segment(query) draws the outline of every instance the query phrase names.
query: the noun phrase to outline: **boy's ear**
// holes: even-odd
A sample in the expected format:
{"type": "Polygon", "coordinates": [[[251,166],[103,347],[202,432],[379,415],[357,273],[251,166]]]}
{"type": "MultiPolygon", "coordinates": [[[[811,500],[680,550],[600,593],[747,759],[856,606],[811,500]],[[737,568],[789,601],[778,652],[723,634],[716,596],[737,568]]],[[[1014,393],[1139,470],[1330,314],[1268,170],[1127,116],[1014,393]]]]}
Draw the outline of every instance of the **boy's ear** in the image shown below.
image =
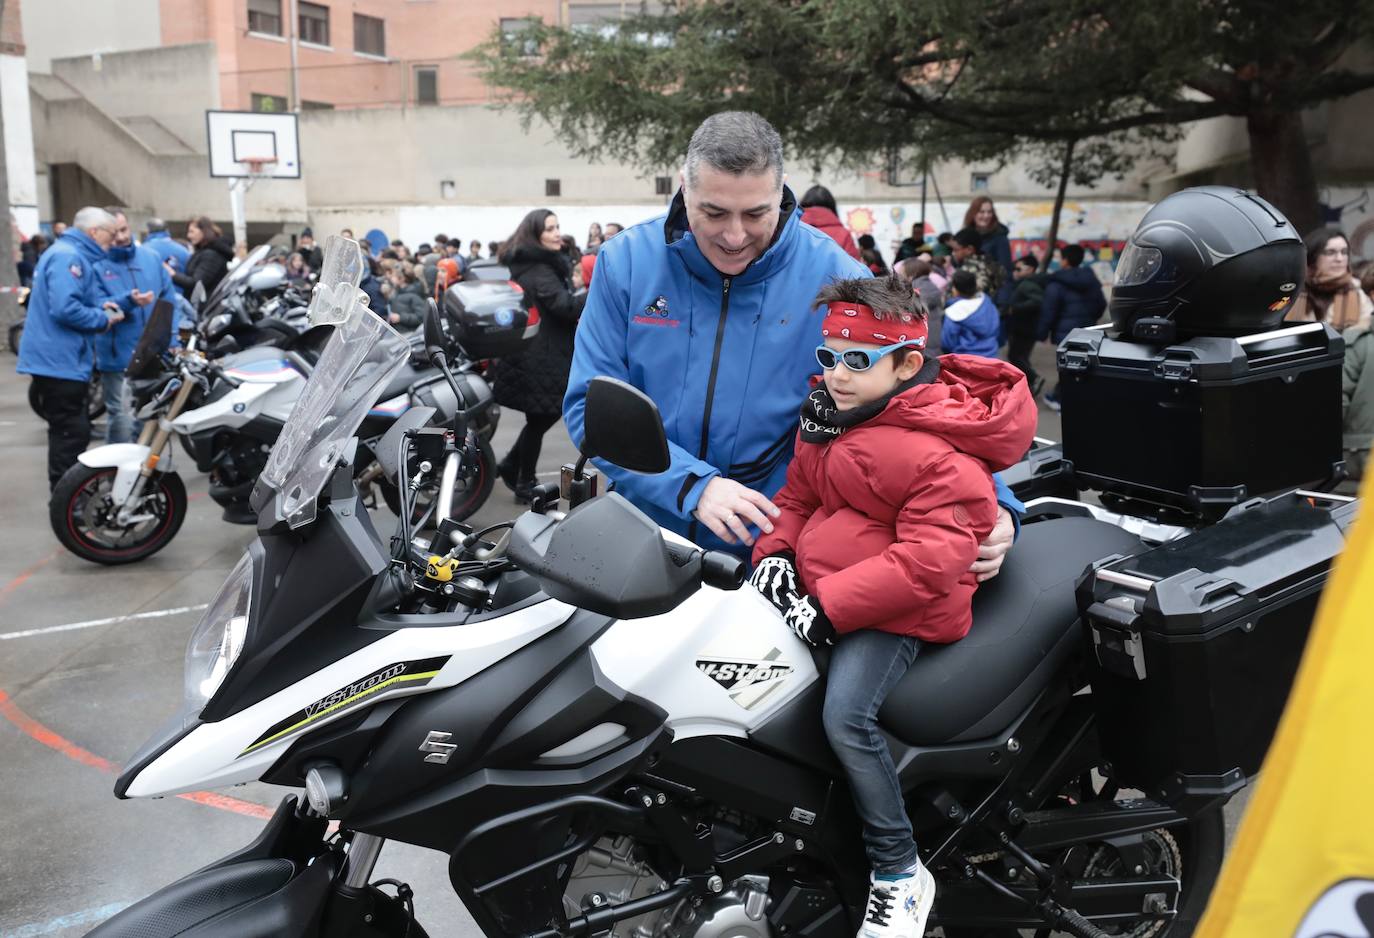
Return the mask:
{"type": "Polygon", "coordinates": [[[896,375],[900,381],[909,380],[917,374],[924,363],[924,357],[920,352],[912,350],[906,353],[896,366],[895,371],[896,375]]]}

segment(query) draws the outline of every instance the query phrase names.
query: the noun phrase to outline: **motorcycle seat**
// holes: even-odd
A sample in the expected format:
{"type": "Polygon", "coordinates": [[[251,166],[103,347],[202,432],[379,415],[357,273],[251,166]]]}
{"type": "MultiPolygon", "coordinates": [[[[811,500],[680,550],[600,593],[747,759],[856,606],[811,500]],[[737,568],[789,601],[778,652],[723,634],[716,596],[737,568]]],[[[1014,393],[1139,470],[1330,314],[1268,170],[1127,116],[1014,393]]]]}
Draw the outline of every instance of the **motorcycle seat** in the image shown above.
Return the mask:
{"type": "Polygon", "coordinates": [[[407,393],[410,387],[420,377],[421,373],[415,370],[410,363],[405,363],[393,377],[382,392],[377,398],[378,403],[387,401],[397,396],[407,393]]]}
{"type": "Polygon", "coordinates": [[[898,739],[914,747],[979,739],[1001,732],[1045,688],[1080,640],[1074,584],[1089,563],[1112,554],[1132,554],[1144,549],[1139,538],[1113,525],[1086,518],[1063,518],[1025,525],[997,576],[978,587],[973,604],[973,624],[966,638],[949,645],[924,644],[914,663],[887,698],[879,713],[880,724],[898,739]]]}

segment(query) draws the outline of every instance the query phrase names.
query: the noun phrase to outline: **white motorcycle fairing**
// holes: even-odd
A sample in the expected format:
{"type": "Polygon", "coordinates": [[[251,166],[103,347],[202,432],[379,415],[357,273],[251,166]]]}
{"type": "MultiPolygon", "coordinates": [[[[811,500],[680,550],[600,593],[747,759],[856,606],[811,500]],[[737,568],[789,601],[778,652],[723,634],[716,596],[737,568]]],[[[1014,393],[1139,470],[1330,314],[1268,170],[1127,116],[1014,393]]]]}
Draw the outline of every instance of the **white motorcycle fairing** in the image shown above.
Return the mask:
{"type": "MultiPolygon", "coordinates": [[[[130,495],[150,452],[149,446],[133,443],[108,444],[85,451],[78,456],[78,461],[84,465],[93,468],[104,468],[113,467],[117,469],[111,490],[111,498],[114,505],[123,505],[130,495]]],[[[159,472],[171,472],[176,469],[171,447],[165,447],[157,466],[159,472]]]]}
{"type": "Polygon", "coordinates": [[[565,622],[574,610],[562,602],[549,600],[482,623],[449,627],[399,629],[273,695],[219,722],[200,724],[146,766],[129,784],[125,797],[151,797],[258,780],[300,736],[382,700],[455,687],[565,622]]]}
{"type": "Polygon", "coordinates": [[[667,723],[676,740],[705,735],[746,737],[819,677],[809,649],[789,630],[773,606],[747,585],[732,592],[704,586],[669,613],[645,618],[619,620],[590,647],[601,673],[623,689],[656,704],[668,713],[667,723]]]}
{"type": "Polygon", "coordinates": [[[233,429],[244,426],[259,416],[267,416],[282,422],[287,420],[305,385],[306,377],[283,357],[258,361],[226,370],[226,374],[243,382],[224,396],[201,407],[183,413],[172,423],[176,432],[191,435],[213,428],[233,429]]]}
{"type": "MultiPolygon", "coordinates": [[[[298,738],[357,710],[394,697],[424,694],[457,686],[566,622],[576,609],[551,599],[479,622],[455,627],[402,628],[310,675],[305,679],[220,721],[198,725],[145,766],[129,784],[125,797],[148,797],[259,780],[298,738]]],[[[727,591],[704,586],[675,609],[657,616],[616,621],[589,646],[599,672],[620,688],[660,707],[667,715],[665,723],[677,739],[703,735],[747,737],[819,677],[809,650],[784,624],[774,608],[751,588],[727,591]]],[[[596,727],[550,751],[551,756],[573,755],[600,746],[622,728],[609,725],[596,727]]]]}

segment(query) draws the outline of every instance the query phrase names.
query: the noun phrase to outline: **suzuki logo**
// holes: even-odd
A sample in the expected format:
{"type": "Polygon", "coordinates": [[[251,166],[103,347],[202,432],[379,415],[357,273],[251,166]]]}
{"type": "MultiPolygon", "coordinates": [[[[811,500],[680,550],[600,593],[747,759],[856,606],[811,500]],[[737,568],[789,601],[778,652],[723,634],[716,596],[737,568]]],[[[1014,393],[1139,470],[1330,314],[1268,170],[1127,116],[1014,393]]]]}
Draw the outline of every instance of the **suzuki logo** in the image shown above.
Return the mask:
{"type": "Polygon", "coordinates": [[[419,747],[419,751],[427,753],[424,762],[446,765],[457,746],[446,741],[453,735],[447,732],[430,731],[425,740],[419,747]]]}

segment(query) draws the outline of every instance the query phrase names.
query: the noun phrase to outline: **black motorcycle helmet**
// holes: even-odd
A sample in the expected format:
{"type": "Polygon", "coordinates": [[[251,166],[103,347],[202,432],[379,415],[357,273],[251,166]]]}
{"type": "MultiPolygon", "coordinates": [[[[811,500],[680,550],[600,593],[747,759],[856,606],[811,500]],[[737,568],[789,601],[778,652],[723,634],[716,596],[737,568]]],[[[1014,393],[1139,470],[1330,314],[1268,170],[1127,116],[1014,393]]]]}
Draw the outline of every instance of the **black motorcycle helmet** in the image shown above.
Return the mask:
{"type": "Polygon", "coordinates": [[[1285,217],[1265,200],[1236,188],[1210,186],[1186,189],[1164,198],[1147,213],[1129,240],[1117,266],[1110,307],[1113,324],[1123,337],[1166,343],[1189,336],[1239,336],[1276,328],[1293,301],[1306,275],[1303,241],[1285,217]]]}

